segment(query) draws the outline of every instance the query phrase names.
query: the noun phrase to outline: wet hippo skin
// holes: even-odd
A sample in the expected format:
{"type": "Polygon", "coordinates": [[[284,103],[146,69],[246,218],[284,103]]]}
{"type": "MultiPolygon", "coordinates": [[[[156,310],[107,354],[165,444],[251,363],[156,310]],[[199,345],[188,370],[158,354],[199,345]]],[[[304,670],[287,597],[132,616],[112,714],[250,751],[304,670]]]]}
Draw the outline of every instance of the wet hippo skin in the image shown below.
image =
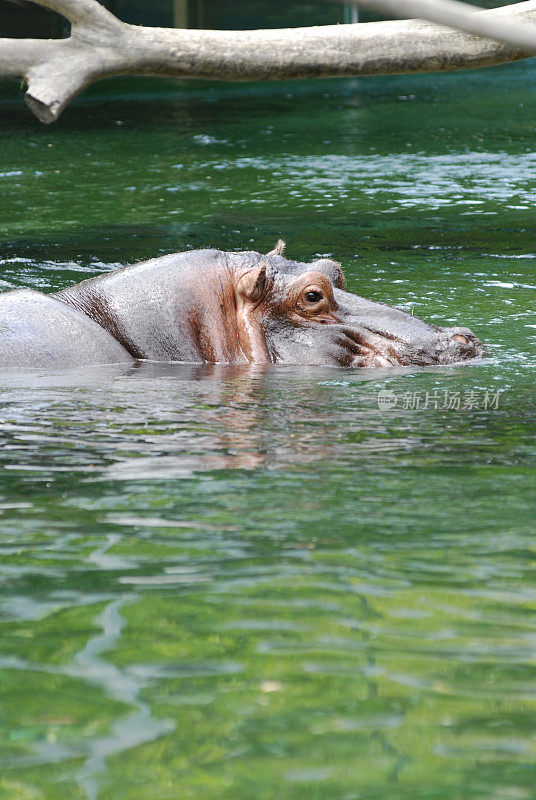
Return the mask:
{"type": "Polygon", "coordinates": [[[282,241],[267,256],[253,251],[230,253],[217,250],[198,250],[164,256],[98,276],[48,296],[31,290],[17,290],[0,295],[0,368],[54,368],[113,363],[142,359],[167,362],[246,363],[279,363],[360,367],[450,364],[482,354],[482,344],[468,328],[444,328],[433,325],[393,307],[345,292],[341,265],[327,258],[304,264],[284,258],[282,241]]]}
{"type": "Polygon", "coordinates": [[[55,369],[74,368],[81,365],[128,362],[132,360],[131,356],[110,334],[91,319],[53,297],[28,289],[7,292],[0,295],[0,368],[30,369],[35,368],[55,369]]]}

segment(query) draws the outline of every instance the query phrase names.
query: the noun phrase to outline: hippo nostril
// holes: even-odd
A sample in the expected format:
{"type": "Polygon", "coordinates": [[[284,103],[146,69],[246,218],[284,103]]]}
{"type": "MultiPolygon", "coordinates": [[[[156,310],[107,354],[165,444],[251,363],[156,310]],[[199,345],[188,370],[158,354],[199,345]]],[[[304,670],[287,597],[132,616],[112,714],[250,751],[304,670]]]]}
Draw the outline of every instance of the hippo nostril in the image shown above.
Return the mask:
{"type": "Polygon", "coordinates": [[[469,344],[469,339],[465,336],[461,334],[457,333],[452,338],[452,340],[465,344],[469,344]]]}

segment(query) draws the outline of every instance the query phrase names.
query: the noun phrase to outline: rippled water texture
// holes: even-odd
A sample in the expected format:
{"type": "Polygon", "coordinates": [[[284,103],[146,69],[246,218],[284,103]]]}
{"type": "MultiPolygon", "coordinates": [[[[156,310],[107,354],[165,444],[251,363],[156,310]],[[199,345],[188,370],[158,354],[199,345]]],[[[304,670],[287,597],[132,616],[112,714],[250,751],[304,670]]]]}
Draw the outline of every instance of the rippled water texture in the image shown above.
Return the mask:
{"type": "Polygon", "coordinates": [[[350,290],[409,309],[437,324],[469,324],[487,344],[488,357],[462,367],[363,371],[283,367],[247,368],[154,365],[0,377],[2,497],[1,503],[0,796],[3,800],[353,800],[359,798],[454,800],[533,798],[536,779],[535,451],[534,368],[536,364],[535,255],[536,162],[533,65],[520,65],[477,73],[231,88],[128,81],[104,84],[81,98],[52,129],[39,126],[13,94],[3,99],[0,139],[1,289],[28,286],[48,291],[133,261],[192,247],[269,250],[280,235],[287,239],[289,257],[307,260],[329,253],[344,264],[350,290]]]}

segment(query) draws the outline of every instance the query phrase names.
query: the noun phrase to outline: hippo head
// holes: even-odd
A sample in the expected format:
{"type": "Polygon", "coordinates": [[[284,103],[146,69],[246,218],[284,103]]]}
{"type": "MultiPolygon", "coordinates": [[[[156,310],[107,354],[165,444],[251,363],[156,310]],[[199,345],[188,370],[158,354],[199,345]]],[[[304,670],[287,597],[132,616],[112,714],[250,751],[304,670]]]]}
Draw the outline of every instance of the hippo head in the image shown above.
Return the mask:
{"type": "MultiPolygon", "coordinates": [[[[275,250],[259,261],[259,255],[242,253],[233,268],[235,276],[238,336],[241,349],[248,361],[295,364],[334,365],[353,368],[362,367],[387,367],[399,365],[438,365],[456,363],[483,354],[482,344],[469,328],[436,326],[394,307],[362,298],[347,292],[340,264],[329,259],[321,259],[305,265],[282,257],[284,242],[279,242],[275,250]]],[[[229,254],[231,267],[234,254],[229,254]]]]}

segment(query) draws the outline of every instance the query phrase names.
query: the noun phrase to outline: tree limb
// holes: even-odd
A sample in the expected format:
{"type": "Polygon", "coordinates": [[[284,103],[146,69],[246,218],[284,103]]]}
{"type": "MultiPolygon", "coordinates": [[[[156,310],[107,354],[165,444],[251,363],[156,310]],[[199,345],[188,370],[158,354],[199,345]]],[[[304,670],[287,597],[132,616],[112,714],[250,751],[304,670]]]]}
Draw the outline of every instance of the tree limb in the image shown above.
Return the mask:
{"type": "Polygon", "coordinates": [[[487,15],[473,5],[457,0],[351,0],[357,4],[373,10],[404,18],[413,17],[453,28],[482,37],[487,37],[516,48],[522,48],[536,53],[536,27],[507,19],[494,15],[487,15]]]}
{"type": "MultiPolygon", "coordinates": [[[[35,3],[65,15],[72,23],[71,37],[57,40],[0,39],[0,77],[24,77],[27,83],[26,102],[36,116],[45,123],[54,122],[65,107],[83,88],[103,78],[120,75],[148,75],[236,81],[331,77],[450,70],[488,66],[529,57],[536,49],[536,32],[532,48],[513,47],[418,20],[411,20],[301,28],[248,31],[217,31],[155,28],[130,25],[120,21],[94,0],[31,0],[35,3]]],[[[480,20],[536,22],[536,0],[475,14],[480,20]]]]}

